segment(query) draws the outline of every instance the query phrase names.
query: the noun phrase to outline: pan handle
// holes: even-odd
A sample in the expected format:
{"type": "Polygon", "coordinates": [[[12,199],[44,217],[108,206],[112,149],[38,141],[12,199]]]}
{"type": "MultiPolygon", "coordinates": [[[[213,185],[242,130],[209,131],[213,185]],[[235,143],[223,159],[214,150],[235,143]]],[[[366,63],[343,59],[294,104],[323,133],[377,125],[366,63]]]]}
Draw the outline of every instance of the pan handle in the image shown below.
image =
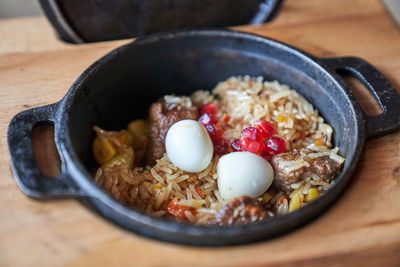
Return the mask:
{"type": "Polygon", "coordinates": [[[32,131],[35,125],[42,123],[54,123],[55,116],[58,105],[53,104],[24,111],[16,115],[10,122],[8,130],[8,146],[12,170],[19,186],[24,193],[33,198],[45,200],[51,199],[72,198],[80,196],[79,190],[70,177],[67,172],[63,171],[55,178],[50,178],[46,177],[40,172],[33,154],[32,137],[32,131]]]}
{"type": "Polygon", "coordinates": [[[319,60],[335,70],[339,74],[348,74],[358,79],[366,87],[376,100],[383,112],[379,115],[371,117],[364,114],[367,122],[367,138],[373,138],[378,137],[400,128],[400,96],[389,80],[384,77],[383,74],[372,65],[363,59],[355,57],[342,57],[338,58],[323,58],[319,60]]]}

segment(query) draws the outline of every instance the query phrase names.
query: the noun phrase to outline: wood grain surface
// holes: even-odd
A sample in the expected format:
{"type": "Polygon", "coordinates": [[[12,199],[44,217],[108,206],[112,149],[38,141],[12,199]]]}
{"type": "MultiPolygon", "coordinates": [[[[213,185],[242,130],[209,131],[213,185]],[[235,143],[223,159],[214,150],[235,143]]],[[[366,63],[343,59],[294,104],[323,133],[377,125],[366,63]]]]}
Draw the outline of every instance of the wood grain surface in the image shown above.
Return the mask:
{"type": "MultiPolygon", "coordinates": [[[[28,108],[41,106],[60,100],[80,73],[99,57],[130,40],[74,45],[60,42],[44,17],[0,20],[0,238],[0,266],[234,266],[274,266],[278,264],[293,266],[341,265],[356,266],[400,266],[400,132],[395,133],[367,142],[355,174],[349,187],[336,204],[320,217],[302,228],[274,239],[249,245],[217,248],[190,247],[151,240],[123,230],[96,215],[74,200],[52,201],[44,202],[30,199],[20,191],[11,173],[6,141],[6,135],[8,124],[13,115],[28,108]]],[[[366,59],[378,68],[396,87],[400,89],[400,31],[379,0],[300,0],[286,0],[280,14],[273,22],[258,26],[242,26],[235,29],[259,34],[278,39],[315,55],[325,57],[354,55],[366,59]]],[[[371,114],[375,114],[373,102],[361,91],[359,99],[371,114]]],[[[52,154],[50,146],[38,143],[36,147],[41,155],[52,154]]],[[[51,137],[45,128],[34,134],[47,141],[51,137]]],[[[56,165],[48,170],[50,174],[58,169],[56,165]]]]}

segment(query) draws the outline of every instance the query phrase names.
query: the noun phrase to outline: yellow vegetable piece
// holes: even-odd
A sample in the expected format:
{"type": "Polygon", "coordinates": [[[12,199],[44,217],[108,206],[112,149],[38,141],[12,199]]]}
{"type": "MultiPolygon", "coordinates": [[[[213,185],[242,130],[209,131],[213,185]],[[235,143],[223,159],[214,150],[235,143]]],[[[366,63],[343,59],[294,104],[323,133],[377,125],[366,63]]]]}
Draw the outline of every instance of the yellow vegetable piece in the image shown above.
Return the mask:
{"type": "Polygon", "coordinates": [[[316,139],[314,143],[315,146],[321,146],[325,145],[323,138],[322,137],[317,139],[316,139]]]}
{"type": "Polygon", "coordinates": [[[265,193],[261,196],[262,200],[261,198],[261,202],[263,205],[267,204],[272,197],[270,193],[267,192],[265,193]]]}
{"type": "Polygon", "coordinates": [[[289,205],[289,212],[292,212],[298,209],[299,208],[302,201],[301,202],[300,190],[296,190],[293,194],[290,200],[289,205]]]}
{"type": "Polygon", "coordinates": [[[283,123],[287,122],[288,118],[284,115],[280,113],[277,115],[277,120],[279,123],[283,123]]]}
{"type": "Polygon", "coordinates": [[[117,137],[121,144],[122,145],[128,146],[127,147],[132,145],[132,138],[131,134],[128,131],[124,130],[119,133],[118,137],[117,137]]]}
{"type": "Polygon", "coordinates": [[[127,128],[129,133],[131,134],[132,140],[132,146],[136,149],[141,148],[143,147],[145,142],[148,138],[148,128],[147,121],[142,119],[138,119],[129,123],[127,128]]]}
{"type": "Polygon", "coordinates": [[[306,202],[310,202],[317,198],[319,195],[319,193],[317,189],[315,188],[310,188],[308,191],[306,197],[305,195],[305,200],[306,202]]]}
{"type": "Polygon", "coordinates": [[[162,188],[161,184],[157,183],[158,184],[155,184],[153,188],[155,189],[153,190],[160,190],[162,188]]]}
{"type": "Polygon", "coordinates": [[[101,166],[102,169],[110,168],[114,166],[123,165],[121,164],[126,164],[129,169],[132,169],[134,165],[135,154],[133,149],[130,146],[129,148],[121,152],[112,158],[101,166]]]}
{"type": "Polygon", "coordinates": [[[117,151],[113,145],[112,143],[105,139],[100,137],[96,137],[93,142],[92,151],[94,157],[98,164],[102,164],[106,162],[116,155],[117,151]]]}

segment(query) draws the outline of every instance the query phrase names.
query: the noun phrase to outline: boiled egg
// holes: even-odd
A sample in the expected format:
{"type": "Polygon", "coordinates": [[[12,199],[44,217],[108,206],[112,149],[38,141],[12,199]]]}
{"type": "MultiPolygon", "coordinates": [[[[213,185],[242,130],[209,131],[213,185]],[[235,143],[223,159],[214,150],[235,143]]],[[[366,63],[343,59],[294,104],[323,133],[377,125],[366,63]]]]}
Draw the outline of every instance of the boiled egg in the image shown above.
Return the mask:
{"type": "Polygon", "coordinates": [[[171,126],[167,133],[165,143],[167,155],[171,162],[181,169],[188,172],[199,172],[205,169],[210,164],[213,154],[213,144],[206,130],[202,124],[194,120],[181,120],[171,126]]]}
{"type": "Polygon", "coordinates": [[[255,198],[266,192],[273,182],[274,172],[272,166],[262,157],[249,152],[232,152],[220,158],[217,166],[218,182],[218,188],[221,195],[226,201],[237,197],[246,196],[255,198]]]}

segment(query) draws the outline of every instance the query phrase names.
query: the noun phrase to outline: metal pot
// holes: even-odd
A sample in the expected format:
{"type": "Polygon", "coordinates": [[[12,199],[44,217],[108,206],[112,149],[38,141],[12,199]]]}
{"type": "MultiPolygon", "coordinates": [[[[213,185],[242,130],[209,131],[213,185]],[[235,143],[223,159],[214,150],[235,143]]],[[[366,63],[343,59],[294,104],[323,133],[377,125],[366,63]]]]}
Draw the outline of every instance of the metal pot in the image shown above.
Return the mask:
{"type": "Polygon", "coordinates": [[[77,198],[111,221],[131,231],[157,239],[193,245],[225,245],[245,243],[272,237],[289,231],[311,220],[331,206],[350,181],[366,139],[380,136],[400,127],[400,97],[387,79],[374,67],[360,58],[316,58],[282,43],[256,35],[226,30],[189,30],[158,34],[138,39],[109,53],[89,67],[76,81],[62,100],[58,103],[29,110],[17,114],[10,123],[8,133],[8,142],[12,167],[17,183],[25,194],[38,199],[77,198]],[[332,188],[312,203],[290,214],[270,219],[260,223],[237,226],[211,227],[197,226],[148,215],[118,202],[95,182],[90,172],[95,165],[90,150],[94,135],[93,124],[108,129],[123,129],[131,119],[146,117],[149,105],[160,96],[173,92],[179,95],[189,95],[196,89],[212,89],[216,84],[233,75],[263,76],[267,80],[278,80],[294,88],[316,107],[329,124],[334,128],[334,144],[347,159],[332,188]],[[55,125],[55,140],[62,163],[62,171],[57,179],[47,179],[40,173],[33,156],[31,135],[32,129],[37,123],[50,122],[55,125]],[[349,73],[361,80],[382,108],[383,113],[375,117],[365,115],[338,72],[349,73]]]}
{"type": "Polygon", "coordinates": [[[92,42],[136,37],[162,31],[183,28],[206,27],[221,27],[248,24],[259,24],[273,19],[281,6],[283,0],[163,0],[113,0],[109,1],[89,0],[39,0],[45,14],[61,38],[66,41],[74,43],[92,42]]]}

